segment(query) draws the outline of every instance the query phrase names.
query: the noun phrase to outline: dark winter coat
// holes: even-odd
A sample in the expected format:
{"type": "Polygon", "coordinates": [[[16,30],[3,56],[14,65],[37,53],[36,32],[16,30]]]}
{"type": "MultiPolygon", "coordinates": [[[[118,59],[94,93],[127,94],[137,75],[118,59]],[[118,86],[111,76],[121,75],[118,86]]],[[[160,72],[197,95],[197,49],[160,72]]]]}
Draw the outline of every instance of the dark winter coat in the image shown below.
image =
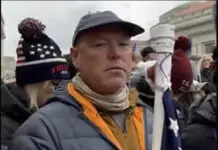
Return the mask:
{"type": "Polygon", "coordinates": [[[216,135],[216,127],[218,126],[216,122],[216,110],[217,104],[216,106],[217,101],[217,97],[211,94],[207,96],[205,100],[194,103],[190,110],[190,112],[188,124],[185,129],[181,132],[182,138],[182,142],[183,150],[216,150],[216,142],[217,144],[216,135]]]}
{"type": "Polygon", "coordinates": [[[201,73],[201,82],[207,82],[211,87],[214,93],[216,90],[216,89],[215,85],[213,81],[214,81],[213,78],[214,80],[215,70],[213,70],[209,68],[206,68],[202,70],[201,73]]]}
{"type": "Polygon", "coordinates": [[[2,82],[1,85],[1,144],[6,146],[10,145],[11,140],[12,136],[17,129],[31,114],[30,110],[28,108],[28,99],[23,90],[16,85],[16,83],[12,83],[6,84],[2,82]]]}

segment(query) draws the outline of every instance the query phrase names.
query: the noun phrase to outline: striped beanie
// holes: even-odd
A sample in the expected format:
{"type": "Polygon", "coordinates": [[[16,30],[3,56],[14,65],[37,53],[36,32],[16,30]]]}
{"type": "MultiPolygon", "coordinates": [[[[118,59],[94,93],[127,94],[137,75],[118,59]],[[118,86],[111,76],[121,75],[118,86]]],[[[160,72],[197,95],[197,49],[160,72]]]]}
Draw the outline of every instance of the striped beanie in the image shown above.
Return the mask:
{"type": "Polygon", "coordinates": [[[40,82],[48,80],[60,80],[69,79],[68,65],[67,65],[66,60],[62,55],[61,51],[58,45],[50,38],[44,33],[45,25],[38,20],[30,18],[25,18],[27,19],[22,20],[18,26],[18,30],[21,35],[21,37],[18,43],[17,50],[16,49],[17,54],[16,73],[16,81],[19,86],[23,86],[29,84],[40,82]]]}

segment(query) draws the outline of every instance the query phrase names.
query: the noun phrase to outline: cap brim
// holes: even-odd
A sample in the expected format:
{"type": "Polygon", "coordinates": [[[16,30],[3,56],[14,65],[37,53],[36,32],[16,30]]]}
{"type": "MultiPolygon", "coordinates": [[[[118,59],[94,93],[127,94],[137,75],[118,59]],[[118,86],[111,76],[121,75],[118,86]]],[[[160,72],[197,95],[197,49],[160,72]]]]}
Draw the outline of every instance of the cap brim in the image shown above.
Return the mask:
{"type": "Polygon", "coordinates": [[[138,35],[144,32],[145,30],[141,27],[135,24],[128,22],[123,21],[121,22],[115,22],[112,24],[121,24],[119,25],[123,26],[123,28],[131,37],[134,36],[138,35]]]}
{"type": "Polygon", "coordinates": [[[73,45],[75,45],[78,38],[81,34],[82,33],[87,32],[87,31],[92,29],[94,28],[110,25],[116,24],[121,26],[124,31],[125,32],[131,37],[138,35],[144,32],[144,29],[141,27],[133,23],[121,20],[116,20],[118,19],[112,20],[106,20],[102,19],[101,22],[95,21],[97,22],[92,22],[88,24],[87,24],[81,28],[76,31],[75,35],[74,33],[73,41],[73,45]]]}
{"type": "Polygon", "coordinates": [[[81,32],[85,31],[95,28],[103,26],[111,25],[116,24],[122,26],[122,30],[123,28],[124,30],[130,37],[138,35],[144,32],[145,30],[141,27],[137,25],[130,22],[118,20],[115,21],[111,21],[99,23],[97,22],[89,26],[88,25],[86,29],[82,29],[84,30],[81,32]]]}

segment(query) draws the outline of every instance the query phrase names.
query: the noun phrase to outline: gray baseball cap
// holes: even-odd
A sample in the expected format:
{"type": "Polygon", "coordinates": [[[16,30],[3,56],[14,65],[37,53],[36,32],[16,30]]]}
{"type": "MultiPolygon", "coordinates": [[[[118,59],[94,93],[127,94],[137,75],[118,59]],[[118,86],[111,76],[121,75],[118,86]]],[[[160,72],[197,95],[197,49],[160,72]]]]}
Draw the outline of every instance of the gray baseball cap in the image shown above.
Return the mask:
{"type": "Polygon", "coordinates": [[[113,24],[117,24],[121,25],[126,32],[126,33],[130,35],[130,37],[140,34],[144,32],[144,29],[141,27],[133,23],[125,21],[121,19],[114,13],[110,11],[104,11],[102,12],[90,13],[82,17],[79,22],[74,33],[73,40],[73,45],[75,46],[77,42],[78,38],[81,33],[85,32],[90,29],[97,27],[99,27],[105,25],[113,24]]]}

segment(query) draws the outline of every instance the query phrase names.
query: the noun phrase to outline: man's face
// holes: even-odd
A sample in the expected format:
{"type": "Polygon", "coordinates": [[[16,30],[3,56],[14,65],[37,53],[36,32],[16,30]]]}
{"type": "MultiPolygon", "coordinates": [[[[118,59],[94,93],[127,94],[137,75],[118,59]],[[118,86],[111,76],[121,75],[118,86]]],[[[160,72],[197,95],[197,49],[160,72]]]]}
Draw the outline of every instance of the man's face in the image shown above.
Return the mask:
{"type": "Polygon", "coordinates": [[[132,52],[130,44],[130,37],[124,33],[121,27],[116,25],[111,25],[109,26],[99,27],[91,30],[85,33],[80,36],[79,43],[73,48],[71,50],[72,59],[74,60],[74,64],[78,70],[82,79],[83,79],[86,84],[96,92],[103,94],[110,94],[118,92],[127,82],[129,78],[132,68],[133,61],[132,58],[132,52]]]}

